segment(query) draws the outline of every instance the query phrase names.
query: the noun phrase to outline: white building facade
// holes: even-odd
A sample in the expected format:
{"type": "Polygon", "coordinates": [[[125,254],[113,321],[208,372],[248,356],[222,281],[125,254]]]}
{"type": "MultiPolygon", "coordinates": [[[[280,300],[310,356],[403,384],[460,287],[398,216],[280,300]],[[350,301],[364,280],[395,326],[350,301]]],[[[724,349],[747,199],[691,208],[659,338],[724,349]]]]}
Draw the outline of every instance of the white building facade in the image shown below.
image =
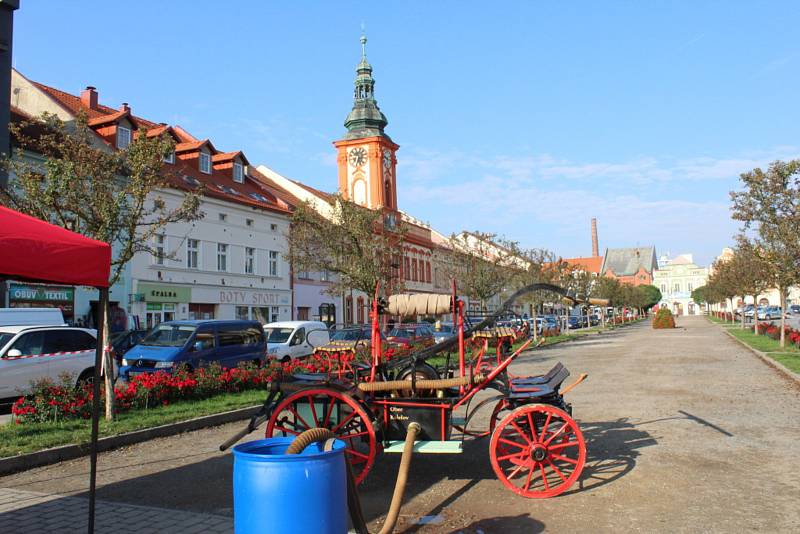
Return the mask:
{"type": "MultiPolygon", "coordinates": [[[[255,319],[263,323],[291,319],[292,294],[289,264],[284,259],[289,220],[287,216],[216,199],[204,198],[201,205],[205,217],[195,222],[169,224],[154,240],[153,246],[164,250],[163,256],[138,253],[131,262],[131,284],[130,313],[139,317],[146,328],[160,322],[179,319],[255,319]]],[[[180,191],[167,191],[160,196],[169,204],[180,202],[180,191]]]]}
{"type": "Polygon", "coordinates": [[[658,269],[653,272],[653,284],[661,291],[662,297],[658,307],[666,307],[676,315],[699,315],[704,313],[706,305],[700,305],[694,302],[691,295],[692,291],[707,284],[709,273],[708,268],[699,266],[694,263],[692,254],[682,254],[673,258],[662,255],[658,262],[658,269]]]}

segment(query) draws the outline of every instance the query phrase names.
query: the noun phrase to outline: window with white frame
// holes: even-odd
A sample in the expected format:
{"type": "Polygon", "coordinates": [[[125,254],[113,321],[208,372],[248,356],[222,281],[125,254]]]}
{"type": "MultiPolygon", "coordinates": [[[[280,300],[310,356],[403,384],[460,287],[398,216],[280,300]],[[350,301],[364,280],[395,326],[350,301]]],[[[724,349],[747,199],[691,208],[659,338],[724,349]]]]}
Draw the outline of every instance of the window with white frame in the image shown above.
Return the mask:
{"type": "Polygon", "coordinates": [[[211,174],[211,158],[210,154],[201,151],[199,158],[199,165],[200,171],[207,174],[211,174]]]}
{"type": "Polygon", "coordinates": [[[187,239],[187,268],[192,269],[199,269],[199,240],[193,239],[187,239]]]}
{"type": "Polygon", "coordinates": [[[278,230],[278,228],[277,224],[271,224],[270,226],[270,230],[273,231],[273,232],[278,230]]]}
{"type": "Polygon", "coordinates": [[[676,293],[680,292],[680,284],[678,283],[677,282],[674,286],[674,290],[676,293]]]}
{"type": "Polygon", "coordinates": [[[227,214],[223,213],[219,213],[218,217],[220,222],[226,222],[227,220],[227,214]]]}
{"type": "Polygon", "coordinates": [[[270,306],[271,314],[270,322],[277,322],[279,319],[280,308],[276,306],[272,306],[271,308],[270,306]]]}
{"type": "Polygon", "coordinates": [[[173,164],[175,161],[175,153],[176,152],[172,151],[170,153],[165,156],[163,161],[166,163],[173,164]]]}
{"type": "Polygon", "coordinates": [[[165,247],[165,235],[158,235],[154,236],[154,260],[153,260],[156,265],[164,265],[165,247]]]}
{"type": "Polygon", "coordinates": [[[131,140],[131,131],[128,127],[118,126],[117,129],[117,149],[123,149],[127,148],[130,144],[131,140]]]}
{"type": "Polygon", "coordinates": [[[255,248],[245,247],[245,259],[244,272],[247,274],[255,274],[255,248]]]}
{"type": "Polygon", "coordinates": [[[240,163],[235,162],[233,165],[233,178],[235,182],[239,183],[243,183],[244,180],[243,165],[240,163]]]}
{"type": "Polygon", "coordinates": [[[329,281],[330,277],[329,272],[325,270],[323,270],[320,274],[320,281],[326,282],[329,281]]]}
{"type": "Polygon", "coordinates": [[[278,262],[279,254],[277,251],[269,251],[269,276],[279,276],[278,266],[278,262]]]}
{"type": "Polygon", "coordinates": [[[255,220],[247,218],[249,219],[246,219],[246,226],[249,227],[253,227],[254,225],[254,221],[255,220]]]}
{"type": "Polygon", "coordinates": [[[693,284],[690,282],[689,282],[687,287],[687,291],[690,292],[693,290],[693,284]]]}
{"type": "Polygon", "coordinates": [[[217,243],[217,271],[227,271],[227,264],[228,244],[217,243]]]}

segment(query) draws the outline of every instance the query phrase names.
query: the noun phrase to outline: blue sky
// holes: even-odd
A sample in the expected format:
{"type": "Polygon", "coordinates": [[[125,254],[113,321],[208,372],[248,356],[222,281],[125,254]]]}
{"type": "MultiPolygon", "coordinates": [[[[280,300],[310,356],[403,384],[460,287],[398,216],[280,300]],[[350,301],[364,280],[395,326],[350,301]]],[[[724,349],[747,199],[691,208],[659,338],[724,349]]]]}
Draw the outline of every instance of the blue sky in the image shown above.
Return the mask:
{"type": "Polygon", "coordinates": [[[738,174],[775,159],[798,157],[800,148],[800,42],[796,37],[800,2],[711,1],[591,2],[275,2],[147,1],[129,2],[24,0],[15,18],[14,53],[16,68],[30,78],[77,94],[86,84],[98,87],[101,102],[114,107],[129,101],[135,113],[152,120],[180,125],[224,150],[243,149],[252,163],[263,163],[285,175],[329,191],[336,188],[335,152],[330,142],[344,135],[343,121],[350,109],[361,24],[365,24],[379,105],[390,121],[386,132],[398,143],[398,193],[401,208],[446,233],[467,229],[497,232],[531,247],[546,247],[565,257],[590,254],[590,219],[597,216],[601,248],[654,244],[659,252],[693,252],[699,262],[710,262],[738,228],[730,218],[728,192],[738,186],[738,174]]]}

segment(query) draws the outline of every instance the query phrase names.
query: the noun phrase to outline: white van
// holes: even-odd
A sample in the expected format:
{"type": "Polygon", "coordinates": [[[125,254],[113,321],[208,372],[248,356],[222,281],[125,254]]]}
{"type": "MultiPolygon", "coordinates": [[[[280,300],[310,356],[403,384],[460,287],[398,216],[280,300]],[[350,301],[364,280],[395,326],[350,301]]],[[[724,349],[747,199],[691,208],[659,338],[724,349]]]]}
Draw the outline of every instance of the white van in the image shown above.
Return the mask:
{"type": "Polygon", "coordinates": [[[315,348],[328,343],[330,339],[326,324],[318,321],[282,321],[263,325],[268,344],[267,357],[276,359],[280,361],[288,361],[292,359],[304,358],[312,354],[315,348]]]}
{"type": "Polygon", "coordinates": [[[58,326],[0,326],[0,399],[12,401],[30,390],[31,381],[47,377],[58,383],[61,374],[66,373],[71,374],[77,383],[90,381],[93,376],[96,346],[96,330],[58,326]]]}
{"type": "Polygon", "coordinates": [[[62,312],[59,308],[0,308],[0,326],[44,325],[61,326],[66,326],[62,312]]]}

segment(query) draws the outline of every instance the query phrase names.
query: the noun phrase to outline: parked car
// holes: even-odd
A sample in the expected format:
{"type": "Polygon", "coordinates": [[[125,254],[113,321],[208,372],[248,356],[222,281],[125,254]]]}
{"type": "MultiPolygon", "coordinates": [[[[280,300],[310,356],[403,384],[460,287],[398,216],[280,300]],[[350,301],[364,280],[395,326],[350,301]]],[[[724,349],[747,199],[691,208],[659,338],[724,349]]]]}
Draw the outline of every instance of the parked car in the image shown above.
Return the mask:
{"type": "Polygon", "coordinates": [[[66,326],[61,310],[58,308],[0,308],[0,326],[21,326],[25,325],[40,326],[46,325],[61,326],[66,326]]]}
{"type": "Polygon", "coordinates": [[[735,313],[735,316],[739,317],[744,313],[746,318],[747,317],[753,317],[753,311],[754,307],[751,303],[742,307],[737,308],[734,313],[735,313]]]}
{"type": "Polygon", "coordinates": [[[782,309],[778,306],[768,306],[758,312],[758,320],[767,320],[780,319],[782,315],[782,309]]]}
{"type": "Polygon", "coordinates": [[[318,321],[283,321],[263,325],[268,345],[268,357],[283,361],[307,357],[312,354],[315,348],[329,342],[330,336],[327,326],[323,323],[318,321]]]}
{"type": "Polygon", "coordinates": [[[143,338],[147,334],[147,330],[129,330],[115,333],[111,335],[112,354],[117,363],[120,364],[124,354],[138,344],[143,338]]]}
{"type": "Polygon", "coordinates": [[[438,327],[434,324],[433,331],[434,342],[438,343],[455,335],[455,328],[453,324],[446,323],[442,323],[438,325],[438,327]]]}
{"type": "Polygon", "coordinates": [[[431,346],[435,343],[434,338],[434,334],[430,325],[405,325],[393,328],[387,335],[387,340],[392,344],[400,348],[414,351],[431,346]]]}
{"type": "Polygon", "coordinates": [[[589,326],[589,320],[588,316],[571,315],[568,318],[569,329],[574,329],[583,328],[589,326]]]}
{"type": "Polygon", "coordinates": [[[143,373],[162,370],[171,371],[179,366],[188,366],[191,370],[215,361],[224,367],[236,367],[241,361],[264,362],[266,357],[267,343],[262,326],[258,321],[232,320],[191,320],[163,322],[151,329],[141,342],[125,354],[121,363],[120,374],[125,380],[143,373]]]}
{"type": "Polygon", "coordinates": [[[796,304],[795,304],[788,307],[788,313],[792,314],[793,315],[800,315],[800,305],[796,304]]]}
{"type": "Polygon", "coordinates": [[[0,326],[0,399],[13,400],[30,390],[31,381],[46,378],[58,381],[63,372],[75,376],[76,384],[89,381],[93,378],[96,347],[97,343],[95,330],[62,326],[22,326],[0,326]]]}

